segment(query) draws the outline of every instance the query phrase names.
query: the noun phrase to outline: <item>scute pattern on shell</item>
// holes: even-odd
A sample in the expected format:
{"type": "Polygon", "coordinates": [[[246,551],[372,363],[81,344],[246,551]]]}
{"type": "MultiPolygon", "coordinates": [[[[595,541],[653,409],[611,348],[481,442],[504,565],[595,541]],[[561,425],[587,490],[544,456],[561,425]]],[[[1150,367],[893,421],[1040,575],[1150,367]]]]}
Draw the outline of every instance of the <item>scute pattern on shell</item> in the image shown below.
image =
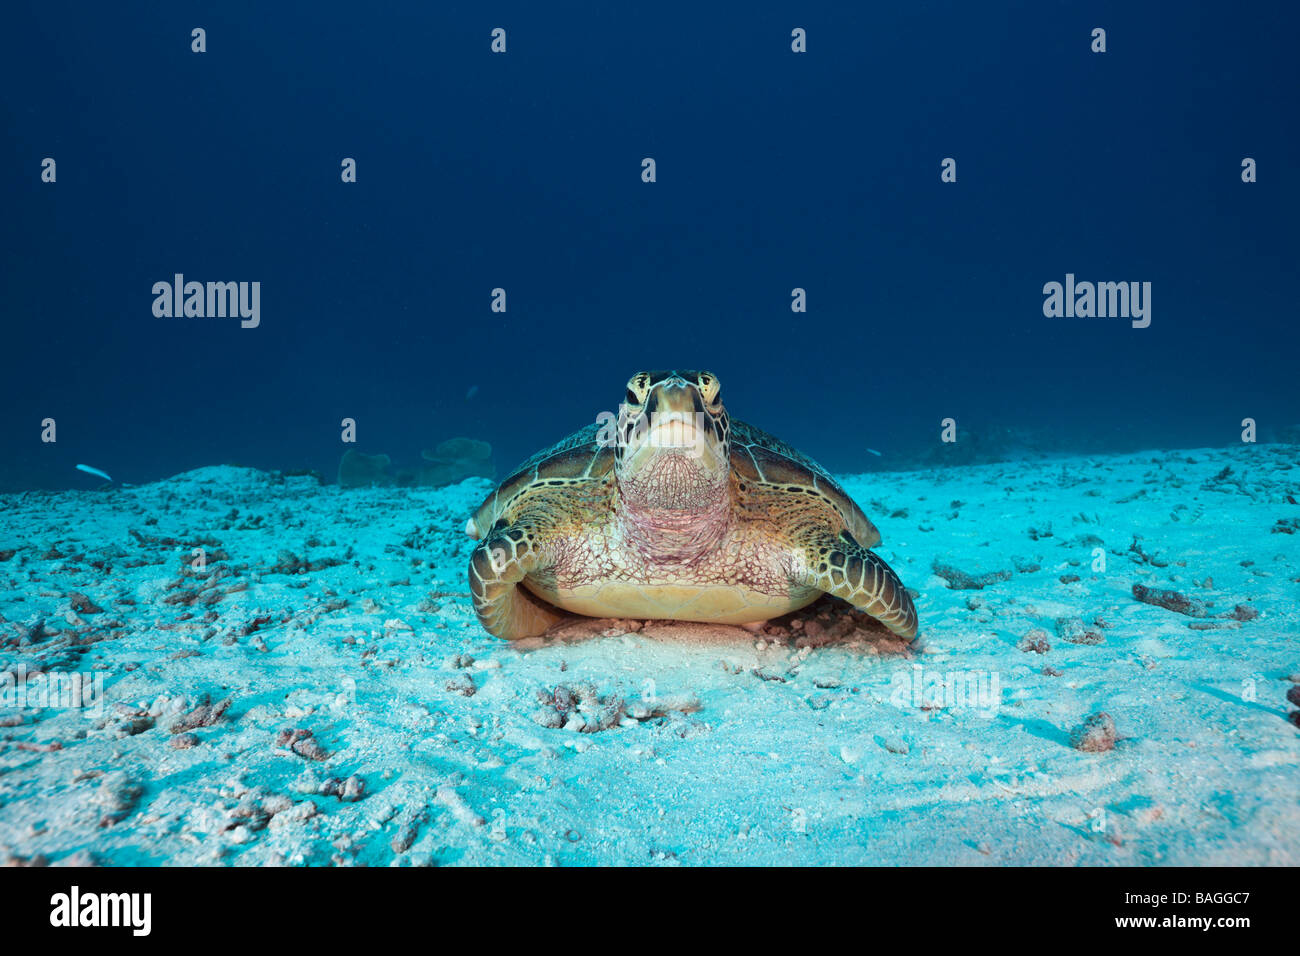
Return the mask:
{"type": "Polygon", "coordinates": [[[515,497],[538,483],[551,480],[577,483],[584,480],[604,476],[613,466],[613,448],[600,448],[597,442],[600,426],[593,423],[561,439],[551,446],[531,456],[511,473],[484,501],[469,524],[478,531],[472,537],[481,538],[489,530],[515,497]]]}
{"type": "MultiPolygon", "coordinates": [[[[814,490],[839,513],[856,539],[863,547],[870,548],[881,542],[879,531],[853,500],[820,464],[780,439],[750,424],[732,419],[731,424],[731,460],[733,469],[744,479],[779,486],[800,486],[814,490]]],[[[487,499],[474,518],[480,534],[485,533],[517,494],[538,481],[552,479],[601,478],[613,465],[613,450],[599,447],[597,441],[601,425],[593,423],[563,438],[524,461],[487,499]]]]}
{"type": "Polygon", "coordinates": [[[584,449],[594,456],[597,450],[597,437],[601,426],[597,423],[592,423],[562,438],[551,446],[539,451],[524,461],[512,472],[511,477],[520,473],[534,469],[543,462],[559,453],[577,449],[584,449]]]}
{"type": "Polygon", "coordinates": [[[818,492],[841,516],[856,540],[867,549],[881,542],[879,531],[853,500],[820,464],[769,433],[743,422],[732,420],[731,446],[732,468],[743,477],[773,485],[802,486],[818,492]]]}

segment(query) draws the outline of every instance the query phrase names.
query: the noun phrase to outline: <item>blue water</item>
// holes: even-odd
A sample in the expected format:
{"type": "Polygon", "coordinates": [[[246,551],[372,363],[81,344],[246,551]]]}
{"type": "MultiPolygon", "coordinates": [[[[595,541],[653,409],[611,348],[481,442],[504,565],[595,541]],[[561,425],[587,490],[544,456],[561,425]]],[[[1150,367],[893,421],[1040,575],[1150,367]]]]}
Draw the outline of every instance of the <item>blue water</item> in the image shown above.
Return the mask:
{"type": "Polygon", "coordinates": [[[335,472],[341,419],[356,419],[360,449],[411,462],[440,439],[463,434],[492,442],[501,469],[617,404],[628,376],[642,367],[708,367],[719,374],[731,414],[777,433],[838,471],[924,460],[947,416],[973,434],[1013,428],[1046,448],[1173,447],[1235,443],[1248,416],[1265,439],[1300,421],[1295,380],[1300,65],[1293,49],[1300,14],[1293,5],[1063,3],[748,4],[720,11],[707,5],[413,3],[371,8],[315,3],[40,3],[8,5],[0,32],[3,366],[0,382],[0,488],[93,486],[73,465],[85,462],[136,483],[220,462],[335,472]],[[1135,330],[1126,319],[1044,318],[1042,286],[1070,273],[1087,280],[1151,282],[1151,327],[1135,330]],[[262,321],[154,317],[152,285],[179,272],[196,281],[260,281],[262,321]],[[808,53],[790,52],[791,28],[807,29],[808,53]],[[507,29],[507,54],[489,52],[492,28],[507,29]],[[358,160],[358,182],[340,183],[342,158],[358,160]],[[1258,160],[1258,183],[1241,182],[1242,157],[1258,160]],[[792,288],[807,289],[808,313],[791,313],[792,288]],[[191,28],[207,30],[207,53],[190,52],[191,28]],[[1107,29],[1107,53],[1090,52],[1090,31],[1107,29]],[[957,159],[957,183],[939,181],[943,158],[957,159]],[[493,288],[506,288],[508,312],[489,311],[493,288]],[[641,159],[657,160],[657,183],[641,182],[641,159]],[[40,442],[44,418],[57,420],[57,443],[40,442]],[[57,160],[57,183],[41,182],[43,158],[57,160]]]}

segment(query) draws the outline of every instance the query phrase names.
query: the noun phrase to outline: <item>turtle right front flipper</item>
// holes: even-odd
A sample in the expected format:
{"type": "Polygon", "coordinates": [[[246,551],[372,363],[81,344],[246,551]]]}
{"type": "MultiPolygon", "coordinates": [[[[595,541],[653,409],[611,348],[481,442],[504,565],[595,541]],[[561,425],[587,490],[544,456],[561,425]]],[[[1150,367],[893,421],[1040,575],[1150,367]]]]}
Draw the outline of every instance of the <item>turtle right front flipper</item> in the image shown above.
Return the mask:
{"type": "Polygon", "coordinates": [[[809,536],[796,551],[797,570],[794,583],[815,588],[842,599],[875,618],[896,634],[910,640],[916,636],[918,625],[918,617],[913,601],[897,575],[882,558],[858,543],[848,531],[842,531],[837,535],[819,533],[809,536]]]}

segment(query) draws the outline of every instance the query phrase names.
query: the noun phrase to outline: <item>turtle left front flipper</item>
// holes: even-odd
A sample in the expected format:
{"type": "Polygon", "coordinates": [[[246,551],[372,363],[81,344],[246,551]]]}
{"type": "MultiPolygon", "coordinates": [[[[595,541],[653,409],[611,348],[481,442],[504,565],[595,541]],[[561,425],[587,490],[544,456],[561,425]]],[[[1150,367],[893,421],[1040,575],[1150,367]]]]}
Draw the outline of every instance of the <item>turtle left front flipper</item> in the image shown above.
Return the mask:
{"type": "Polygon", "coordinates": [[[916,636],[918,624],[917,612],[910,596],[896,574],[883,559],[858,543],[848,531],[842,531],[837,535],[821,530],[805,534],[796,551],[793,583],[814,588],[844,600],[878,620],[896,634],[910,640],[916,636]]]}
{"type": "Polygon", "coordinates": [[[527,575],[538,570],[540,559],[528,529],[521,525],[510,526],[501,520],[475,548],[471,558],[469,579],[475,610],[484,628],[496,637],[512,640],[540,635],[555,624],[565,620],[567,616],[529,592],[521,583],[527,575]]]}

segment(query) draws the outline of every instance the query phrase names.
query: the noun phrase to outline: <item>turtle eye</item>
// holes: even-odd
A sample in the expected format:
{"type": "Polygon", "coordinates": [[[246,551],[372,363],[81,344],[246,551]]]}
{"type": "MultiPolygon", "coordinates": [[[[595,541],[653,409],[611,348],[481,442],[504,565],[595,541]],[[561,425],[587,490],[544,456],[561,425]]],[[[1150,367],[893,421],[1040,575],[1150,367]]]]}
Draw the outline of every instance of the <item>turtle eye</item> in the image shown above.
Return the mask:
{"type": "Polygon", "coordinates": [[[639,405],[643,403],[646,378],[645,373],[639,373],[627,382],[626,403],[632,405],[639,405]]]}
{"type": "Polygon", "coordinates": [[[701,390],[704,401],[708,404],[713,404],[717,402],[720,391],[720,383],[716,376],[706,372],[700,374],[698,378],[698,383],[701,390]]]}

